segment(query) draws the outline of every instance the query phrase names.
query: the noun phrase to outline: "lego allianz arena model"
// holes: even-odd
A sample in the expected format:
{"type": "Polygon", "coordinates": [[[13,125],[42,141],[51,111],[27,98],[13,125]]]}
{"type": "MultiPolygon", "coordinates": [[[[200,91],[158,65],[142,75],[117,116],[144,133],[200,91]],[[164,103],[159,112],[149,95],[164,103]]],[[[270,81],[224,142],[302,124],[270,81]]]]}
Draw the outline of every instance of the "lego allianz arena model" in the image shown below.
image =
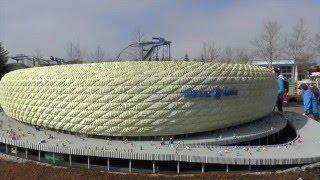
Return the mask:
{"type": "Polygon", "coordinates": [[[168,61],[164,62],[120,62],[43,67],[39,67],[14,71],[7,74],[0,81],[0,104],[6,114],[19,121],[47,128],[94,135],[117,136],[159,136],[184,134],[209,131],[251,122],[267,115],[272,111],[276,98],[276,87],[275,76],[269,69],[257,66],[241,64],[224,64],[204,62],[177,62],[168,61]]]}
{"type": "Polygon", "coordinates": [[[280,114],[272,112],[277,97],[277,87],[275,75],[271,70],[258,66],[239,64],[224,64],[205,62],[191,62],[168,61],[164,62],[116,62],[92,64],[52,66],[16,70],[6,74],[0,81],[0,105],[4,112],[0,111],[0,153],[13,154],[8,151],[13,148],[16,156],[25,152],[24,158],[38,156],[38,161],[44,158],[56,165],[60,160],[63,167],[68,160],[71,167],[74,162],[82,164],[86,160],[88,169],[92,164],[101,166],[109,171],[124,171],[119,166],[120,161],[128,161],[128,173],[132,171],[146,173],[166,172],[176,168],[177,173],[189,170],[179,163],[190,163],[195,169],[201,164],[201,172],[216,170],[216,166],[223,165],[228,172],[230,164],[235,169],[239,166],[257,166],[261,167],[273,166],[303,165],[320,162],[320,123],[308,117],[295,113],[285,112],[280,114]],[[149,169],[144,165],[152,164],[149,169]]]}

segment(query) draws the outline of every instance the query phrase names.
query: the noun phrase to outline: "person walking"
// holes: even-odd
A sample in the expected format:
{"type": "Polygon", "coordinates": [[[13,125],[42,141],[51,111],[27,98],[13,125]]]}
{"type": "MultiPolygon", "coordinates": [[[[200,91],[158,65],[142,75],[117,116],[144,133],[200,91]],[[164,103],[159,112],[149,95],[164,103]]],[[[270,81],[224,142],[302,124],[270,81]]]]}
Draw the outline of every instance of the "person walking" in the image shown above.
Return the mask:
{"type": "Polygon", "coordinates": [[[283,76],[284,87],[283,100],[284,104],[288,104],[289,100],[288,94],[289,92],[289,83],[288,79],[287,79],[284,77],[283,76]]]}
{"type": "Polygon", "coordinates": [[[302,90],[303,101],[304,109],[304,114],[307,116],[313,115],[314,119],[318,121],[319,121],[319,113],[318,102],[311,88],[309,88],[307,84],[303,83],[299,86],[298,90],[299,89],[302,90]]]}
{"type": "Polygon", "coordinates": [[[310,88],[314,95],[317,100],[319,100],[320,92],[318,88],[317,89],[317,85],[316,87],[312,81],[309,81],[308,84],[309,89],[310,88]]]}
{"type": "Polygon", "coordinates": [[[284,82],[282,77],[283,77],[280,73],[280,69],[276,67],[274,67],[274,72],[276,73],[277,77],[277,86],[278,90],[277,95],[277,100],[276,104],[278,111],[279,112],[283,112],[283,107],[282,109],[283,104],[283,100],[284,88],[284,82]]]}

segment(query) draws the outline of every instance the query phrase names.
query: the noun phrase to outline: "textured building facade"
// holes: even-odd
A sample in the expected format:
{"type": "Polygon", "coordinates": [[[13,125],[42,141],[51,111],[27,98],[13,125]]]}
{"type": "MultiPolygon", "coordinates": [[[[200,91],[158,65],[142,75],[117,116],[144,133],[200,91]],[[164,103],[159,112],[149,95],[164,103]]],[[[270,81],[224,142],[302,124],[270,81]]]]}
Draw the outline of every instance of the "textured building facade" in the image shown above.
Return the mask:
{"type": "Polygon", "coordinates": [[[0,104],[6,114],[19,121],[50,128],[89,134],[113,136],[155,136],[185,134],[190,133],[208,131],[245,123],[255,120],[268,114],[272,111],[276,98],[276,84],[274,74],[266,68],[257,66],[234,64],[225,64],[197,62],[171,62],[121,62],[40,67],[14,71],[9,73],[2,78],[0,84],[0,104]]]}

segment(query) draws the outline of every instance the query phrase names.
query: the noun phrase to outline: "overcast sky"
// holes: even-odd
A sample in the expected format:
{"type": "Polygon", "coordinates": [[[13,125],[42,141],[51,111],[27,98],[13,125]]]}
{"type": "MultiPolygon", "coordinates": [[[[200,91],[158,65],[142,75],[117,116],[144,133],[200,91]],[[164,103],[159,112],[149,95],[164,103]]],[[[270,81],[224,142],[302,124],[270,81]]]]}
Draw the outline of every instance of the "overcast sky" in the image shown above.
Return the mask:
{"type": "Polygon", "coordinates": [[[182,58],[187,51],[191,58],[199,56],[203,42],[215,41],[217,45],[223,48],[228,45],[234,47],[251,48],[250,40],[259,34],[262,24],[269,19],[276,19],[283,25],[282,34],[288,33],[299,18],[304,18],[312,33],[320,32],[320,0],[289,0],[285,1],[247,0],[237,1],[223,0],[118,0],[17,0],[0,0],[0,40],[12,55],[19,53],[32,54],[37,47],[42,50],[43,54],[47,57],[51,55],[66,57],[65,48],[67,43],[72,41],[78,43],[89,52],[95,49],[98,44],[113,57],[131,41],[132,31],[138,27],[150,38],[154,36],[162,36],[173,42],[172,53],[175,58],[182,58]]]}

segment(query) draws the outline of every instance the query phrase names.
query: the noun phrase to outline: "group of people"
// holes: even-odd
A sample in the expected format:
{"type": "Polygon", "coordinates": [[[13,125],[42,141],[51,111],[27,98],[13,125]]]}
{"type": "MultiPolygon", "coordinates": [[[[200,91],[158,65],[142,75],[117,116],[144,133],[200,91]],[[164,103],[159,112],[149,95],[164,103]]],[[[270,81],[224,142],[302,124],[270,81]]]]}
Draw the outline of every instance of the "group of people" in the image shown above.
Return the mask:
{"type": "MultiPolygon", "coordinates": [[[[309,83],[304,83],[300,84],[298,88],[300,91],[303,99],[304,111],[304,115],[309,116],[313,116],[314,119],[318,121],[319,119],[319,98],[320,94],[319,89],[311,82],[309,83]]],[[[274,72],[276,73],[277,77],[278,95],[276,105],[278,109],[279,113],[283,111],[282,105],[283,106],[284,99],[287,97],[287,93],[289,89],[289,87],[288,83],[285,79],[280,73],[280,69],[278,68],[274,68],[274,72]]]]}

